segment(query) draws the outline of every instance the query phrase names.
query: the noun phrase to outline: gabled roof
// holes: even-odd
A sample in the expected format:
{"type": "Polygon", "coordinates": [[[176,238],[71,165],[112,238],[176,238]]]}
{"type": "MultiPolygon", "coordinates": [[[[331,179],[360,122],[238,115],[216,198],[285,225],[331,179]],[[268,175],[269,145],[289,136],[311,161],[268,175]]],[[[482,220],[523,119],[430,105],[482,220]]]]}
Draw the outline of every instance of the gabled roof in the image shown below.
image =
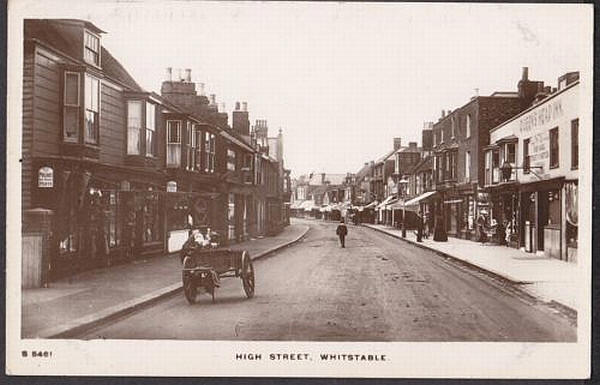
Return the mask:
{"type": "MultiPolygon", "coordinates": [[[[27,40],[35,40],[58,51],[67,57],[65,59],[76,64],[85,65],[82,59],[83,52],[83,48],[77,41],[77,35],[68,27],[84,27],[95,32],[103,32],[91,23],[83,20],[67,19],[26,19],[24,23],[24,38],[27,40]]],[[[112,55],[104,46],[101,46],[101,69],[105,76],[128,88],[132,91],[141,92],[145,92],[128,72],[112,55]]]]}
{"type": "Polygon", "coordinates": [[[391,151],[387,153],[375,161],[375,164],[381,163],[386,161],[389,158],[395,154],[396,150],[391,150],[391,151]]]}

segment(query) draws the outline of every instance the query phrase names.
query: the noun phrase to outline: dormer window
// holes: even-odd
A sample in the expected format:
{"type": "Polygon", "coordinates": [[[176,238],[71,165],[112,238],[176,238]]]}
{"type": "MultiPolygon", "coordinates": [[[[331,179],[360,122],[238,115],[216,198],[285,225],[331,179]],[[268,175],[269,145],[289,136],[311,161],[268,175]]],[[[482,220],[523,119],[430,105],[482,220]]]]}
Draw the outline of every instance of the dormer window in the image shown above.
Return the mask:
{"type": "Polygon", "coordinates": [[[89,63],[93,64],[100,67],[100,41],[99,37],[85,30],[84,35],[84,60],[89,63]]]}

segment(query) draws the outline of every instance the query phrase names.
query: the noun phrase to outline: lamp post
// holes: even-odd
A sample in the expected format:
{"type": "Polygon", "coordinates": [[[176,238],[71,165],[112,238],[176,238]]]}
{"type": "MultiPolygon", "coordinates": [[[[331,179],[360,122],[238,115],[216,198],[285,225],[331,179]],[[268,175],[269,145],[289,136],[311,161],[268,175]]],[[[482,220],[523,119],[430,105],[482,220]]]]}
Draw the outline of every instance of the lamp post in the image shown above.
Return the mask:
{"type": "Polygon", "coordinates": [[[405,186],[409,183],[407,179],[403,176],[401,180],[399,181],[398,182],[401,187],[402,205],[402,238],[406,238],[406,223],[405,225],[406,220],[405,213],[406,213],[405,208],[405,186]]]}

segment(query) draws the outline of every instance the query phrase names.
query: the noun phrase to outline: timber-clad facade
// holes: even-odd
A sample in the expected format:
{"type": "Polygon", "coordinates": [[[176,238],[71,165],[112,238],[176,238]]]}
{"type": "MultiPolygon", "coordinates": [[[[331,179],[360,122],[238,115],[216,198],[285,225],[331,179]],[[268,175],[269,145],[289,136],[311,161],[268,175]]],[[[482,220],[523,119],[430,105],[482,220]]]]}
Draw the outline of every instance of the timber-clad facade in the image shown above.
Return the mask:
{"type": "Polygon", "coordinates": [[[22,178],[23,233],[44,234],[43,250],[48,280],[86,269],[155,254],[178,251],[191,228],[210,228],[218,233],[224,242],[237,242],[251,237],[279,231],[286,224],[283,159],[264,155],[251,132],[245,102],[243,110],[238,104],[233,114],[233,127],[228,124],[228,114],[218,109],[213,94],[209,100],[202,92],[197,93],[189,71],[184,79],[166,79],[161,88],[161,94],[144,90],[102,44],[103,31],[89,22],[69,19],[26,20],[24,24],[22,178]],[[274,183],[267,184],[254,169],[258,158],[274,183]],[[268,200],[271,211],[276,210],[277,214],[266,216],[261,212],[263,203],[268,200]]]}

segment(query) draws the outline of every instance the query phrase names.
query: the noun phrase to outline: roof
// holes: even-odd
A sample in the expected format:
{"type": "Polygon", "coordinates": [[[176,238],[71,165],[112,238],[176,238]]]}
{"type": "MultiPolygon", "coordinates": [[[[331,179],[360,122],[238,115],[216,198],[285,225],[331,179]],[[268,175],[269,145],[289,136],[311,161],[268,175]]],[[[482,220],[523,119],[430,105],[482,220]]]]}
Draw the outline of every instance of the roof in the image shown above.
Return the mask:
{"type": "Polygon", "coordinates": [[[375,163],[375,164],[383,162],[389,158],[393,155],[395,154],[396,150],[391,150],[391,151],[387,153],[381,157],[376,160],[375,163]]]}
{"type": "Polygon", "coordinates": [[[431,156],[427,156],[418,162],[409,170],[409,174],[413,174],[419,170],[424,169],[432,169],[433,167],[433,157],[431,156]]]}
{"type": "Polygon", "coordinates": [[[368,175],[371,170],[372,166],[371,163],[367,163],[356,173],[355,178],[357,180],[358,180],[368,175]]]}
{"type": "MultiPolygon", "coordinates": [[[[26,19],[24,26],[24,36],[26,40],[36,40],[58,51],[67,57],[68,60],[81,64],[85,64],[82,59],[83,49],[75,43],[78,38],[78,34],[72,30],[72,26],[90,29],[95,32],[103,32],[91,23],[83,20],[67,19],[26,19]]],[[[101,65],[104,75],[113,80],[129,88],[133,91],[145,92],[128,72],[110,52],[103,46],[101,46],[101,65]]]]}
{"type": "MultiPolygon", "coordinates": [[[[333,174],[325,173],[324,181],[329,182],[330,185],[340,185],[344,183],[347,174],[333,174]]],[[[315,173],[309,178],[308,182],[310,185],[314,185],[318,186],[323,185],[322,180],[322,173],[315,173]]]]}
{"type": "Polygon", "coordinates": [[[417,152],[421,152],[421,148],[419,147],[414,147],[404,146],[397,150],[396,153],[407,152],[415,153],[417,152]]]}

